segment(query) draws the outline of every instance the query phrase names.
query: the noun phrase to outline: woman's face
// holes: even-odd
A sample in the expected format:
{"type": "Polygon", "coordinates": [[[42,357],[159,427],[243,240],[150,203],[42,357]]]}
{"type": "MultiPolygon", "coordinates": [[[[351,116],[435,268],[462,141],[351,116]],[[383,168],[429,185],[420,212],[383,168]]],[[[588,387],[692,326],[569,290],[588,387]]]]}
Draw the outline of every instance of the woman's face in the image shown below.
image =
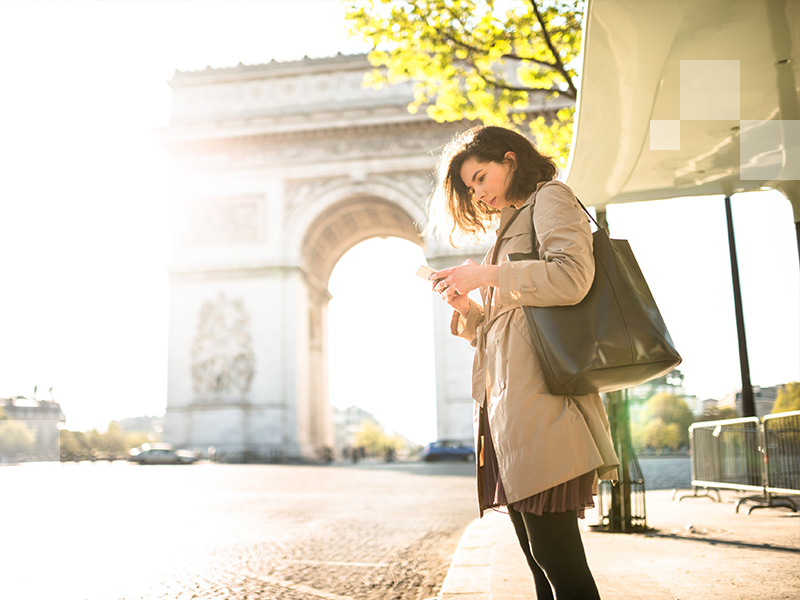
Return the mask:
{"type": "Polygon", "coordinates": [[[516,158],[513,152],[507,152],[505,156],[506,162],[480,162],[473,157],[466,159],[461,167],[460,176],[463,182],[472,193],[475,199],[497,210],[513,205],[514,200],[506,197],[515,163],[516,158]]]}

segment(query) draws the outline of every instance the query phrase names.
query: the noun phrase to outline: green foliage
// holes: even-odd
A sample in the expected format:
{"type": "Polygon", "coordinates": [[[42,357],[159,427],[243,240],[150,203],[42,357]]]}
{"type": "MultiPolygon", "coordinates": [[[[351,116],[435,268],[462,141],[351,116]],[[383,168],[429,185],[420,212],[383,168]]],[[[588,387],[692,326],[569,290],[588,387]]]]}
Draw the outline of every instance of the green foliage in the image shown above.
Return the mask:
{"type": "Polygon", "coordinates": [[[369,421],[364,421],[354,435],[354,443],[355,447],[363,447],[368,456],[380,456],[385,454],[390,449],[396,452],[402,448],[403,444],[402,440],[397,436],[390,436],[384,432],[382,428],[377,424],[369,421]]]}
{"type": "Polygon", "coordinates": [[[639,441],[642,447],[648,447],[658,451],[668,448],[675,450],[688,443],[688,433],[685,442],[677,423],[666,423],[659,417],[648,422],[646,426],[641,430],[639,441]]]}
{"type": "Polygon", "coordinates": [[[648,419],[644,426],[634,433],[634,445],[638,450],[647,447],[660,451],[666,448],[676,450],[689,445],[688,427],[696,420],[685,400],[681,397],[673,394],[662,392],[652,397],[647,404],[648,419]]]}
{"type": "Polygon", "coordinates": [[[540,151],[555,158],[561,167],[565,166],[571,140],[577,75],[575,68],[580,51],[583,18],[584,0],[520,0],[500,2],[493,0],[341,0],[346,4],[350,35],[360,37],[374,46],[368,58],[375,69],[364,82],[374,87],[412,80],[416,99],[408,107],[412,113],[424,107],[430,117],[439,122],[467,119],[495,125],[528,124],[540,151]],[[557,98],[566,99],[570,106],[530,121],[525,108],[537,104],[540,94],[548,103],[557,98]]]}
{"type": "Polygon", "coordinates": [[[694,421],[694,415],[683,397],[663,392],[652,397],[648,402],[648,410],[650,415],[656,419],[660,418],[666,423],[676,423],[679,427],[687,429],[694,421]]]}
{"type": "Polygon", "coordinates": [[[778,391],[775,404],[773,405],[772,414],[778,413],[795,411],[800,410],[800,382],[792,382],[785,385],[778,391]]]}
{"type": "Polygon", "coordinates": [[[33,434],[24,423],[18,421],[5,419],[0,422],[0,457],[14,459],[18,454],[29,453],[34,449],[35,443],[35,439],[33,434]]]}
{"type": "Polygon", "coordinates": [[[104,459],[108,458],[113,459],[126,458],[129,450],[142,445],[143,443],[157,441],[146,433],[124,433],[116,421],[111,421],[106,432],[101,433],[94,429],[84,432],[62,430],[60,440],[61,455],[63,460],[92,460],[100,458],[104,459]]]}

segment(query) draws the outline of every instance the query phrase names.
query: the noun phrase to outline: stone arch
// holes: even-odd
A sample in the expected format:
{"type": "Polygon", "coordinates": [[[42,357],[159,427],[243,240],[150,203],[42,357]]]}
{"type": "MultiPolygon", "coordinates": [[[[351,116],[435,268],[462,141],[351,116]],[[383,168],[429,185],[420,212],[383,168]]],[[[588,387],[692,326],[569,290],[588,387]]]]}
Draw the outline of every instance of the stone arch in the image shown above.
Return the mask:
{"type": "MultiPolygon", "coordinates": [[[[392,177],[374,174],[365,180],[340,180],[325,184],[317,182],[297,182],[287,187],[286,196],[291,198],[292,207],[286,216],[287,232],[286,258],[293,258],[304,266],[308,266],[308,243],[313,231],[323,231],[319,227],[324,222],[331,223],[335,218],[334,210],[357,214],[359,206],[366,209],[364,214],[357,217],[365,221],[371,217],[367,213],[384,220],[386,224],[404,222],[409,226],[400,226],[400,236],[426,248],[427,244],[421,235],[427,223],[427,217],[424,206],[431,179],[422,172],[405,172],[392,177]]],[[[378,236],[397,235],[386,231],[365,237],[359,241],[378,236]]],[[[335,259],[334,265],[346,249],[335,259]]]]}
{"type": "Polygon", "coordinates": [[[420,232],[412,218],[401,206],[381,198],[356,196],[338,202],[319,214],[307,230],[303,239],[301,257],[303,266],[321,287],[326,287],[334,266],[349,249],[361,242],[374,237],[397,237],[411,241],[424,247],[420,232]]]}
{"type": "Polygon", "coordinates": [[[331,433],[322,415],[329,410],[327,317],[329,300],[328,283],[333,269],[345,253],[359,243],[375,237],[398,237],[424,246],[417,223],[405,208],[396,202],[374,195],[365,195],[365,185],[338,190],[317,202],[314,210],[306,211],[314,217],[305,227],[299,251],[301,268],[305,275],[308,302],[307,345],[309,391],[306,424],[309,438],[319,445],[320,440],[331,439],[331,433]]]}
{"type": "MultiPolygon", "coordinates": [[[[414,92],[410,84],[377,90],[362,87],[363,75],[372,68],[365,56],[341,57],[178,73],[171,82],[175,102],[170,124],[158,132],[159,141],[170,154],[175,185],[175,227],[170,263],[170,357],[164,439],[179,446],[214,448],[230,460],[279,460],[283,457],[317,458],[329,456],[333,426],[327,388],[327,332],[328,282],[334,266],[350,248],[369,238],[394,236],[420,244],[431,267],[442,268],[484,254],[469,248],[457,251],[421,235],[427,224],[425,205],[433,183],[434,153],[467,123],[440,124],[406,110],[414,92]],[[221,295],[242,314],[235,327],[227,324],[217,338],[240,333],[250,339],[248,385],[222,389],[220,384],[197,390],[192,384],[193,347],[203,323],[204,306],[221,295]],[[247,107],[224,99],[243,84],[270,92],[251,97],[247,107]],[[272,93],[285,83],[306,91],[304,104],[288,94],[272,93]],[[181,233],[197,221],[208,228],[210,235],[189,237],[181,233]]],[[[450,310],[441,302],[434,309],[437,392],[437,427],[440,437],[471,440],[472,402],[468,391],[472,349],[449,333],[450,310]]]]}

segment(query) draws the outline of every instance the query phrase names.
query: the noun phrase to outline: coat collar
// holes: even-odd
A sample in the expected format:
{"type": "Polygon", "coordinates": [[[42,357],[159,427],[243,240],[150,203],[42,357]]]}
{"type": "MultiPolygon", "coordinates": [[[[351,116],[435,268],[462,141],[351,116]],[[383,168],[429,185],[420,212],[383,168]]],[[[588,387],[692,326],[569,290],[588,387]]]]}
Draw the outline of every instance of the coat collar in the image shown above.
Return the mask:
{"type": "Polygon", "coordinates": [[[505,207],[501,209],[499,225],[497,231],[496,229],[497,238],[501,238],[506,233],[509,226],[514,220],[519,212],[524,209],[532,206],[535,200],[536,195],[542,187],[549,182],[545,181],[539,183],[533,193],[532,192],[525,202],[518,207],[505,207]]]}

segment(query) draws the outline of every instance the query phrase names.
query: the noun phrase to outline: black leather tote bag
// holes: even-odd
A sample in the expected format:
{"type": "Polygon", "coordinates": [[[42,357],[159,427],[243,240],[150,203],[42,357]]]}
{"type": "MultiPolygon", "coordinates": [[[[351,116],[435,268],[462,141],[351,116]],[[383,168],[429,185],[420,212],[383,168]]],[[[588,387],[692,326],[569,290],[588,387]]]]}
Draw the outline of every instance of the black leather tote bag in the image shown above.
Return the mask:
{"type": "MultiPolygon", "coordinates": [[[[549,392],[560,395],[577,395],[598,392],[610,392],[635,386],[666,374],[682,362],[659,310],[627,240],[610,239],[606,231],[598,226],[593,236],[593,252],[595,260],[595,274],[593,283],[586,297],[577,305],[544,307],[522,306],[531,336],[549,392]]],[[[531,260],[531,255],[511,254],[509,260],[531,260]]],[[[535,259],[538,255],[535,230],[532,231],[535,259]]],[[[583,210],[594,221],[582,203],[583,210]]]]}

